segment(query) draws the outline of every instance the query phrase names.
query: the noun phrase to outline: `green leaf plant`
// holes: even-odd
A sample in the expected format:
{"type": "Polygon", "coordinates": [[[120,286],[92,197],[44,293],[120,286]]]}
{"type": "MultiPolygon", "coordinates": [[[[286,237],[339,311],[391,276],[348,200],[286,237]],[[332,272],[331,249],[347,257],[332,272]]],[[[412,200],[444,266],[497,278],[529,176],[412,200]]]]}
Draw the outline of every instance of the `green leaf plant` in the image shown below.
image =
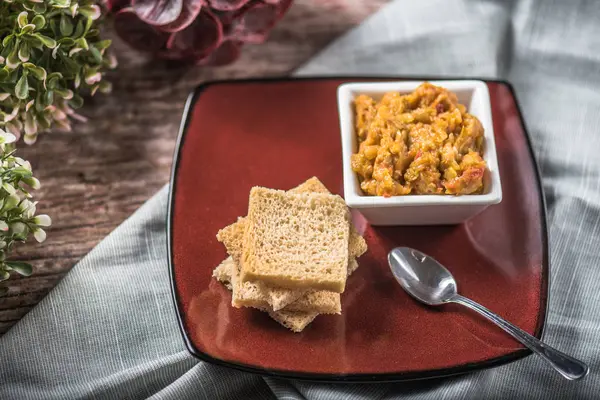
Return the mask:
{"type": "Polygon", "coordinates": [[[30,163],[15,155],[16,150],[11,150],[11,143],[16,142],[16,137],[8,132],[0,132],[0,281],[8,279],[11,271],[27,277],[32,274],[32,266],[25,262],[7,260],[7,255],[13,248],[15,244],[25,242],[32,236],[40,243],[46,239],[45,228],[51,225],[51,218],[46,214],[36,215],[36,206],[37,202],[33,201],[32,192],[40,187],[40,181],[33,176],[30,163]]]}
{"type": "Polygon", "coordinates": [[[16,243],[25,242],[32,236],[40,243],[47,237],[44,228],[52,224],[49,215],[36,215],[36,203],[32,198],[32,192],[40,187],[40,182],[32,174],[30,163],[16,156],[14,147],[21,137],[26,144],[33,144],[40,133],[55,129],[71,131],[71,120],[85,121],[84,117],[74,111],[83,105],[83,98],[99,91],[105,93],[110,92],[111,84],[103,80],[106,70],[116,67],[116,59],[108,52],[111,42],[100,38],[100,27],[101,8],[92,0],[0,0],[0,281],[8,279],[12,272],[25,276],[32,274],[32,266],[25,262],[8,260],[7,256],[16,243]]]}
{"type": "Polygon", "coordinates": [[[116,60],[108,51],[110,40],[101,39],[99,29],[101,10],[95,2],[88,0],[2,0],[0,4],[0,128],[15,135],[18,140],[21,136],[28,145],[34,143],[39,133],[55,128],[70,132],[72,119],[85,121],[84,117],[77,114],[74,110],[82,105],[84,95],[93,95],[98,91],[105,93],[110,92],[111,84],[103,80],[104,72],[116,66],[116,60]]]}

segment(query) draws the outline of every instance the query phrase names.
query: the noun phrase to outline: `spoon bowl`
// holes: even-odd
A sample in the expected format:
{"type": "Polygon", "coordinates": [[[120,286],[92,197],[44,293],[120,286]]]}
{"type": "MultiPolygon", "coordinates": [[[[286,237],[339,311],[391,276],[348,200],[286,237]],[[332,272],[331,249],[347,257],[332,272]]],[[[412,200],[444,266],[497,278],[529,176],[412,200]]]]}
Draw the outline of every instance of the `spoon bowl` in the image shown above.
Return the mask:
{"type": "Polygon", "coordinates": [[[412,296],[425,304],[434,306],[450,302],[453,297],[457,295],[457,285],[455,279],[446,268],[434,259],[417,250],[405,247],[400,247],[392,250],[388,255],[388,261],[395,278],[406,291],[412,296]]]}
{"type": "Polygon", "coordinates": [[[388,261],[392,272],[395,278],[408,294],[414,298],[428,305],[435,306],[447,303],[456,303],[467,307],[479,313],[493,322],[542,358],[564,377],[570,380],[576,380],[584,377],[589,373],[589,368],[585,363],[555,349],[500,317],[496,314],[476,302],[458,294],[456,282],[450,271],[433,258],[417,250],[405,247],[393,248],[388,255],[388,261]]]}

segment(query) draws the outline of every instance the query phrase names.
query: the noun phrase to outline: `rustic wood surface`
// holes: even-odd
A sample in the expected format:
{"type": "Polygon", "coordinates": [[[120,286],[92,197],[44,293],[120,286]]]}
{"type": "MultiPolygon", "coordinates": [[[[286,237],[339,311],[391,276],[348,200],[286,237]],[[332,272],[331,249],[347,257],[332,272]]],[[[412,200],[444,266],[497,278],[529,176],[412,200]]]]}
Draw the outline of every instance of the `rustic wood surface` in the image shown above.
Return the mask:
{"type": "Polygon", "coordinates": [[[39,212],[51,215],[53,224],[43,245],[27,244],[17,249],[14,258],[32,261],[35,267],[33,276],[26,278],[15,276],[0,285],[9,290],[0,297],[0,335],[6,332],[47,294],[75,264],[101,240],[168,181],[178,126],[187,94],[199,83],[209,80],[261,76],[285,76],[333,40],[381,7],[388,0],[295,0],[294,4],[272,32],[268,41],[262,45],[246,46],[240,59],[229,67],[186,69],[150,60],[130,49],[117,39],[109,27],[106,34],[113,39],[114,49],[119,59],[119,67],[107,76],[114,86],[112,95],[96,97],[87,101],[82,113],[90,118],[90,123],[75,125],[72,133],[53,132],[40,137],[37,143],[30,147],[21,146],[19,154],[32,163],[36,175],[43,184],[37,195],[39,212]]]}

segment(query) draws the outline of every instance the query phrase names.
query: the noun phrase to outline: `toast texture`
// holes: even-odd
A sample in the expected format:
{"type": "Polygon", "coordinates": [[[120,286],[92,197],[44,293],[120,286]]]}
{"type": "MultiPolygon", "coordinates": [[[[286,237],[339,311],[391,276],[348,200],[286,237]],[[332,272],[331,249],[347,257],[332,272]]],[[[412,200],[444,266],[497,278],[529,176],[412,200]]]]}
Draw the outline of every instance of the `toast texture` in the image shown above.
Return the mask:
{"type": "MultiPolygon", "coordinates": [[[[247,281],[238,285],[237,290],[233,290],[232,305],[236,307],[246,306],[253,307],[266,307],[265,302],[275,311],[286,308],[294,310],[303,311],[310,309],[308,305],[312,303],[312,309],[317,310],[321,313],[339,313],[337,304],[340,304],[339,295],[333,292],[298,289],[285,289],[269,285],[259,281],[247,281]],[[309,299],[302,299],[306,294],[309,299]],[[297,300],[299,304],[294,304],[297,300]]],[[[238,221],[220,230],[217,236],[218,240],[224,244],[229,254],[234,257],[235,268],[239,268],[239,261],[241,257],[243,236],[245,231],[246,217],[239,217],[238,221]]],[[[352,274],[358,267],[358,263],[356,259],[366,252],[367,246],[365,241],[356,230],[354,226],[350,220],[349,258],[348,269],[348,275],[352,274]]],[[[318,178],[313,177],[288,192],[295,193],[306,193],[310,192],[329,193],[328,189],[324,186],[318,178]]]]}
{"type": "MultiPolygon", "coordinates": [[[[268,313],[270,317],[283,326],[294,332],[299,333],[315,319],[319,312],[311,311],[302,311],[286,310],[274,311],[267,307],[255,307],[260,310],[268,313]]],[[[229,257],[218,265],[213,272],[213,276],[219,281],[224,284],[227,289],[231,291],[231,283],[232,277],[231,273],[235,267],[233,258],[229,257]]]]}
{"type": "Polygon", "coordinates": [[[254,187],[250,193],[248,213],[242,249],[241,271],[240,278],[242,282],[260,280],[269,284],[291,289],[312,288],[342,293],[345,288],[348,267],[349,212],[343,199],[336,195],[320,193],[287,193],[283,191],[259,187],[254,187]]]}

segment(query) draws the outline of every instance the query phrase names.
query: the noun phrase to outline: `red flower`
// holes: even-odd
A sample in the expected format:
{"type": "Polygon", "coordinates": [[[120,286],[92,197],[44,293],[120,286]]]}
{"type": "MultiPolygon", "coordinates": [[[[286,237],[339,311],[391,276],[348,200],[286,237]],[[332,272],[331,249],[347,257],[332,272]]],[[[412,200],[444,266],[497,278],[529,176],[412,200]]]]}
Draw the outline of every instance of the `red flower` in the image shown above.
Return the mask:
{"type": "Polygon", "coordinates": [[[108,7],[114,15],[115,30],[121,38],[131,46],[141,51],[152,53],[157,57],[206,65],[223,65],[233,62],[239,55],[241,47],[244,43],[261,43],[265,41],[270,31],[277,21],[281,19],[291,4],[292,0],[108,0],[108,7]]]}

